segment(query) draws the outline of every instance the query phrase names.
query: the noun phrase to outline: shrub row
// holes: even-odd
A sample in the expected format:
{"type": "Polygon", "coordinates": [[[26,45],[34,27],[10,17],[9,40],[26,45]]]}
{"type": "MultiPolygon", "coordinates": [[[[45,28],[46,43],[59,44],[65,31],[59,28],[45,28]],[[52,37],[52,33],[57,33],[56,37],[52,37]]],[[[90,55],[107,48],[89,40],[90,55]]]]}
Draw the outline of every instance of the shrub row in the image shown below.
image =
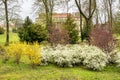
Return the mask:
{"type": "Polygon", "coordinates": [[[69,46],[71,45],[69,45],[65,46],[59,45],[55,47],[44,47],[42,51],[42,63],[45,64],[53,63],[61,67],[74,67],[72,66],[81,64],[85,65],[87,68],[91,69],[96,70],[101,70],[105,67],[108,62],[108,56],[98,48],[93,46],[83,45],[85,46],[76,45],[69,46]]]}
{"type": "Polygon", "coordinates": [[[36,65],[40,65],[42,62],[42,65],[49,65],[47,64],[51,63],[55,64],[61,67],[72,67],[76,65],[83,65],[90,69],[95,70],[101,70],[106,66],[108,62],[117,63],[120,68],[120,53],[116,50],[112,51],[109,55],[104,53],[103,51],[98,48],[93,46],[83,45],[65,45],[67,46],[58,45],[54,47],[52,46],[46,46],[41,48],[38,44],[39,43],[35,43],[32,45],[24,43],[19,43],[15,44],[10,44],[6,49],[6,53],[4,59],[5,60],[9,59],[10,58],[15,60],[13,61],[19,64],[21,58],[25,56],[27,56],[33,68],[36,65]]]}

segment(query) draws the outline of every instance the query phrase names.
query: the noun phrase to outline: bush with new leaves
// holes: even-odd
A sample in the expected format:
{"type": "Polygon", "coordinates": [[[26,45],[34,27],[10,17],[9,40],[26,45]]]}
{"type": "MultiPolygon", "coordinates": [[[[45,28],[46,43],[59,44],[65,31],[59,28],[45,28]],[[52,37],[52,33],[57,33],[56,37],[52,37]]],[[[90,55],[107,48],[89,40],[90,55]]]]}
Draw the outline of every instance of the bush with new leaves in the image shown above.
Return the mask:
{"type": "Polygon", "coordinates": [[[69,38],[70,40],[68,33],[68,31],[63,28],[59,26],[55,26],[57,27],[54,26],[53,27],[49,27],[49,42],[54,45],[61,44],[68,44],[69,42],[69,38]]]}
{"type": "Polygon", "coordinates": [[[92,29],[94,30],[91,31],[90,38],[91,38],[90,41],[91,44],[100,48],[104,51],[108,53],[112,51],[113,49],[114,51],[115,45],[115,41],[113,37],[111,29],[109,24],[101,24],[103,25],[98,24],[94,26],[96,27],[92,29]]]}

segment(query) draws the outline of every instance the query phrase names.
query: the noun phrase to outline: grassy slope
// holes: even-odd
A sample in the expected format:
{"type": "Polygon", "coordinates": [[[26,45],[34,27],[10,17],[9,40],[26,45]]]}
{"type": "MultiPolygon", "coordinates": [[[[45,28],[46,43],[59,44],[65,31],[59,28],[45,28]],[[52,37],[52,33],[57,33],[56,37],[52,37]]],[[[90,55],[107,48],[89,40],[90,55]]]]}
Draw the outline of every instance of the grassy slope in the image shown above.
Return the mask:
{"type": "MultiPolygon", "coordinates": [[[[10,42],[14,42],[19,41],[19,37],[18,37],[17,33],[14,33],[10,32],[9,36],[10,34],[10,42]]],[[[0,36],[0,44],[5,44],[6,36],[5,34],[1,35],[0,36]]]]}
{"type": "Polygon", "coordinates": [[[4,65],[0,59],[0,80],[120,80],[120,68],[116,68],[115,66],[110,66],[106,67],[103,71],[99,72],[92,71],[88,70],[87,69],[82,67],[66,68],[61,68],[53,65],[45,66],[39,66],[34,69],[31,68],[29,64],[20,63],[19,65],[18,65],[14,63],[8,62],[5,64],[4,65]]]}

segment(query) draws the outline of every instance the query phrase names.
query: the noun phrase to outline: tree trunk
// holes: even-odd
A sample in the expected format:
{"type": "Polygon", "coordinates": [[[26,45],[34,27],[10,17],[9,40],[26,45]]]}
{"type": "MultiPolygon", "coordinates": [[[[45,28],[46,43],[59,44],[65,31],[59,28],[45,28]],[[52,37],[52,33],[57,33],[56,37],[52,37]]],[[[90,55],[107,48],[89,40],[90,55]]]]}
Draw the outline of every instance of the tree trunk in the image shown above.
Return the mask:
{"type": "Polygon", "coordinates": [[[82,43],[84,39],[83,36],[82,24],[83,20],[82,22],[82,15],[80,13],[80,29],[81,39],[82,43]]]}
{"type": "Polygon", "coordinates": [[[89,46],[90,44],[90,36],[89,36],[91,29],[91,20],[86,20],[86,37],[85,37],[88,42],[89,46]]]}
{"type": "Polygon", "coordinates": [[[6,21],[6,41],[5,45],[8,46],[9,44],[9,25],[8,14],[8,10],[7,1],[4,2],[5,7],[5,11],[6,21]]]}
{"type": "Polygon", "coordinates": [[[52,16],[53,12],[54,2],[55,1],[51,0],[49,2],[49,10],[50,8],[49,13],[49,26],[52,26],[52,16]]]}
{"type": "Polygon", "coordinates": [[[81,15],[83,16],[86,22],[86,29],[85,34],[85,38],[82,39],[87,39],[89,43],[89,35],[92,23],[92,17],[96,9],[96,0],[94,0],[94,9],[92,11],[91,7],[92,9],[91,5],[92,7],[92,2],[91,1],[93,0],[89,0],[89,16],[87,17],[84,13],[81,8],[81,5],[79,4],[80,0],[75,0],[75,2],[81,15]]]}
{"type": "MultiPolygon", "coordinates": [[[[83,21],[82,20],[82,14],[80,14],[80,29],[81,39],[82,43],[84,39],[83,37],[83,33],[82,24],[83,21]]],[[[79,3],[81,9],[81,1],[79,0],[79,3]]]]}
{"type": "Polygon", "coordinates": [[[109,0],[109,4],[110,10],[109,9],[110,13],[110,26],[112,29],[112,22],[113,24],[112,20],[113,22],[112,18],[113,20],[112,15],[112,0],[109,0]]]}

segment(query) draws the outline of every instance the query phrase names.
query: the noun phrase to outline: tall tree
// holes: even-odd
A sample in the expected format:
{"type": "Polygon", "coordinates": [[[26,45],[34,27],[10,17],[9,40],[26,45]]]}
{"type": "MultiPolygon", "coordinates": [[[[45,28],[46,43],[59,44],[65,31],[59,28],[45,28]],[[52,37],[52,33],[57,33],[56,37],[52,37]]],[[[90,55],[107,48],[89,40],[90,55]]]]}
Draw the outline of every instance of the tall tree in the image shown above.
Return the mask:
{"type": "MultiPolygon", "coordinates": [[[[5,14],[6,28],[6,41],[5,45],[8,46],[9,44],[9,24],[10,18],[9,13],[9,11],[10,13],[9,9],[11,10],[12,8],[13,10],[13,6],[10,5],[15,3],[13,2],[17,2],[17,0],[1,0],[0,2],[1,6],[0,7],[4,10],[5,10],[2,14],[5,14]],[[9,8],[12,7],[11,8],[11,9],[9,8]],[[4,5],[4,6],[3,7],[3,5],[4,5]]],[[[17,5],[19,4],[14,4],[17,5]]],[[[13,13],[12,15],[14,15],[13,13]]],[[[2,17],[1,19],[3,19],[2,17]]],[[[15,7],[15,6],[14,5],[14,7],[15,7]]],[[[2,10],[1,9],[1,11],[2,11],[2,10]]],[[[3,16],[4,16],[5,15],[3,15],[3,16]]]]}
{"type": "MultiPolygon", "coordinates": [[[[54,7],[54,5],[55,1],[53,0],[36,0],[34,4],[36,6],[40,7],[41,10],[41,8],[44,9],[46,17],[46,26],[47,28],[52,25],[52,15],[54,7]]],[[[40,12],[39,10],[38,12],[40,12]]]]}
{"type": "Polygon", "coordinates": [[[109,15],[110,13],[109,20],[110,26],[112,29],[113,22],[113,18],[112,9],[112,5],[114,0],[108,0],[109,8],[109,15]]]}
{"type": "MultiPolygon", "coordinates": [[[[80,15],[79,13],[80,17],[80,28],[81,40],[83,43],[83,30],[82,26],[83,24],[82,23],[83,21],[81,13],[80,15]]],[[[79,5],[81,9],[81,0],[79,0],[79,5]]]]}
{"type": "Polygon", "coordinates": [[[75,2],[79,11],[79,12],[84,18],[86,22],[86,30],[85,37],[89,42],[89,34],[91,26],[91,23],[92,17],[96,9],[96,0],[89,0],[88,9],[89,7],[89,11],[88,14],[89,12],[88,16],[84,13],[80,4],[79,5],[80,1],[81,0],[75,0],[75,2]],[[93,7],[92,9],[92,2],[94,6],[93,7]]]}
{"type": "Polygon", "coordinates": [[[72,44],[76,44],[78,42],[79,38],[78,34],[79,36],[79,32],[78,32],[76,23],[74,23],[74,18],[73,20],[72,16],[68,15],[67,19],[64,24],[65,29],[68,31],[68,34],[70,38],[70,43],[72,44]]]}
{"type": "Polygon", "coordinates": [[[6,44],[4,45],[8,46],[9,44],[9,26],[8,13],[8,2],[7,4],[8,0],[2,0],[2,1],[4,4],[5,10],[6,22],[6,44]]]}

